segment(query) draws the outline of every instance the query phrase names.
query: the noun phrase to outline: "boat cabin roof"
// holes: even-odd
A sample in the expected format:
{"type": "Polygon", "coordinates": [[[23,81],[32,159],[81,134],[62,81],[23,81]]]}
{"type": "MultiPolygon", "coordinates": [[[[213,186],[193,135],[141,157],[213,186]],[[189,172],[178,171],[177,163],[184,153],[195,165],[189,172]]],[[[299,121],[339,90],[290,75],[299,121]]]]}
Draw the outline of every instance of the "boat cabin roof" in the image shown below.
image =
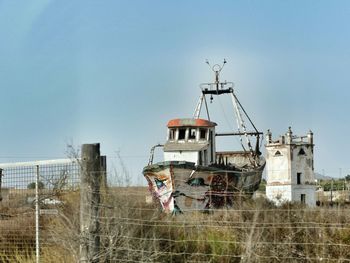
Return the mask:
{"type": "Polygon", "coordinates": [[[185,119],[173,119],[168,122],[167,126],[168,128],[185,127],[213,127],[217,125],[216,123],[203,119],[183,118],[185,119]]]}

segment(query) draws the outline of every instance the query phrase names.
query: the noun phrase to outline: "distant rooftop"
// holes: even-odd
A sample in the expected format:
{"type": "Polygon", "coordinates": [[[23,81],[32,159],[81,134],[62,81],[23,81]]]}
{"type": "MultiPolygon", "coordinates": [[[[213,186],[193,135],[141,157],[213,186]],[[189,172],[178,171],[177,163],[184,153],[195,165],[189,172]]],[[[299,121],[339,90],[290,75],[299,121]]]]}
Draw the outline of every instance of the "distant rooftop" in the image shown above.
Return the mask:
{"type": "Polygon", "coordinates": [[[282,144],[300,144],[298,145],[305,144],[313,144],[313,132],[310,130],[307,135],[303,136],[299,136],[293,135],[293,133],[291,129],[291,127],[289,127],[288,130],[285,135],[280,136],[277,140],[272,140],[272,134],[270,130],[267,131],[266,139],[267,143],[267,145],[282,144]]]}

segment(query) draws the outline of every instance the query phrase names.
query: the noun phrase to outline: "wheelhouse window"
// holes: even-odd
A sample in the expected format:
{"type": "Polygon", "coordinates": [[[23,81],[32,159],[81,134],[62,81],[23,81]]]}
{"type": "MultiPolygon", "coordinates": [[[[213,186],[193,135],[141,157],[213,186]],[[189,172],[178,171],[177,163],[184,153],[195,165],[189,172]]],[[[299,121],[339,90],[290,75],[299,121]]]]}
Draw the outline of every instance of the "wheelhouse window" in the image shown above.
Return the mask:
{"type": "Polygon", "coordinates": [[[200,140],[206,140],[207,129],[201,128],[200,131],[200,140]]]}
{"type": "Polygon", "coordinates": [[[191,128],[189,134],[189,139],[193,140],[196,139],[196,129],[195,128],[191,128]]]}
{"type": "Polygon", "coordinates": [[[186,129],[182,128],[179,129],[178,140],[185,140],[186,134],[186,129]]]}
{"type": "Polygon", "coordinates": [[[169,140],[175,140],[175,137],[176,129],[169,129],[169,140]]]}

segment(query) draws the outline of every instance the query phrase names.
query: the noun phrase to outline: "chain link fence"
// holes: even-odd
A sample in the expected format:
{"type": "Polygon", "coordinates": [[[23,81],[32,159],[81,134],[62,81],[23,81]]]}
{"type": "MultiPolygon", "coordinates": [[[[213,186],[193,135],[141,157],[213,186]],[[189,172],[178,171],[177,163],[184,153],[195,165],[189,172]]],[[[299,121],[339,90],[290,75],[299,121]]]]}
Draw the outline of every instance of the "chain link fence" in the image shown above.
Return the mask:
{"type": "Polygon", "coordinates": [[[55,160],[32,162],[0,164],[1,179],[0,226],[0,257],[1,261],[14,261],[35,256],[39,259],[40,251],[55,245],[54,241],[47,226],[52,219],[59,216],[59,212],[65,204],[67,194],[71,194],[79,189],[79,182],[80,166],[76,160],[64,159],[59,160],[55,160]]]}

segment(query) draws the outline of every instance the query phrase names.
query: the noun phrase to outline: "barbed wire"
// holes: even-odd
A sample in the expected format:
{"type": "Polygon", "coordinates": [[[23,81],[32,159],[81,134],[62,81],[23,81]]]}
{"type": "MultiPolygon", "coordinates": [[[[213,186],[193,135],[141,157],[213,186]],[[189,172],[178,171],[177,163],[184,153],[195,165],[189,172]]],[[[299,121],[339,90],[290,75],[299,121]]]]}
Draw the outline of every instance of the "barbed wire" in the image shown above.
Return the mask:
{"type": "MultiPolygon", "coordinates": [[[[316,260],[349,262],[350,254],[350,206],[327,208],[323,207],[309,208],[292,204],[276,207],[269,203],[249,202],[245,203],[244,199],[248,195],[238,192],[234,196],[243,199],[230,207],[205,211],[201,209],[188,209],[185,213],[174,216],[163,214],[156,203],[146,203],[146,197],[152,196],[146,187],[109,187],[96,191],[87,190],[85,194],[100,194],[102,201],[97,207],[100,213],[97,217],[80,211],[80,166],[77,164],[41,165],[39,178],[43,181],[45,188],[39,190],[41,208],[44,212],[40,216],[41,248],[61,249],[75,256],[79,253],[79,244],[84,237],[79,230],[79,217],[88,217],[99,222],[101,247],[98,257],[103,261],[107,258],[116,262],[163,262],[168,261],[205,262],[211,259],[224,262],[230,259],[247,260],[253,259],[270,261],[277,260],[316,260]],[[44,214],[50,212],[54,214],[44,214]],[[294,253],[299,253],[297,257],[294,253]]],[[[27,189],[29,183],[33,182],[35,171],[31,165],[27,167],[15,167],[4,169],[3,185],[13,186],[8,191],[3,187],[3,199],[0,203],[0,247],[8,259],[16,250],[24,255],[32,254],[35,241],[34,207],[31,199],[34,193],[33,189],[27,189]]],[[[96,175],[101,171],[95,171],[96,175]]]]}

